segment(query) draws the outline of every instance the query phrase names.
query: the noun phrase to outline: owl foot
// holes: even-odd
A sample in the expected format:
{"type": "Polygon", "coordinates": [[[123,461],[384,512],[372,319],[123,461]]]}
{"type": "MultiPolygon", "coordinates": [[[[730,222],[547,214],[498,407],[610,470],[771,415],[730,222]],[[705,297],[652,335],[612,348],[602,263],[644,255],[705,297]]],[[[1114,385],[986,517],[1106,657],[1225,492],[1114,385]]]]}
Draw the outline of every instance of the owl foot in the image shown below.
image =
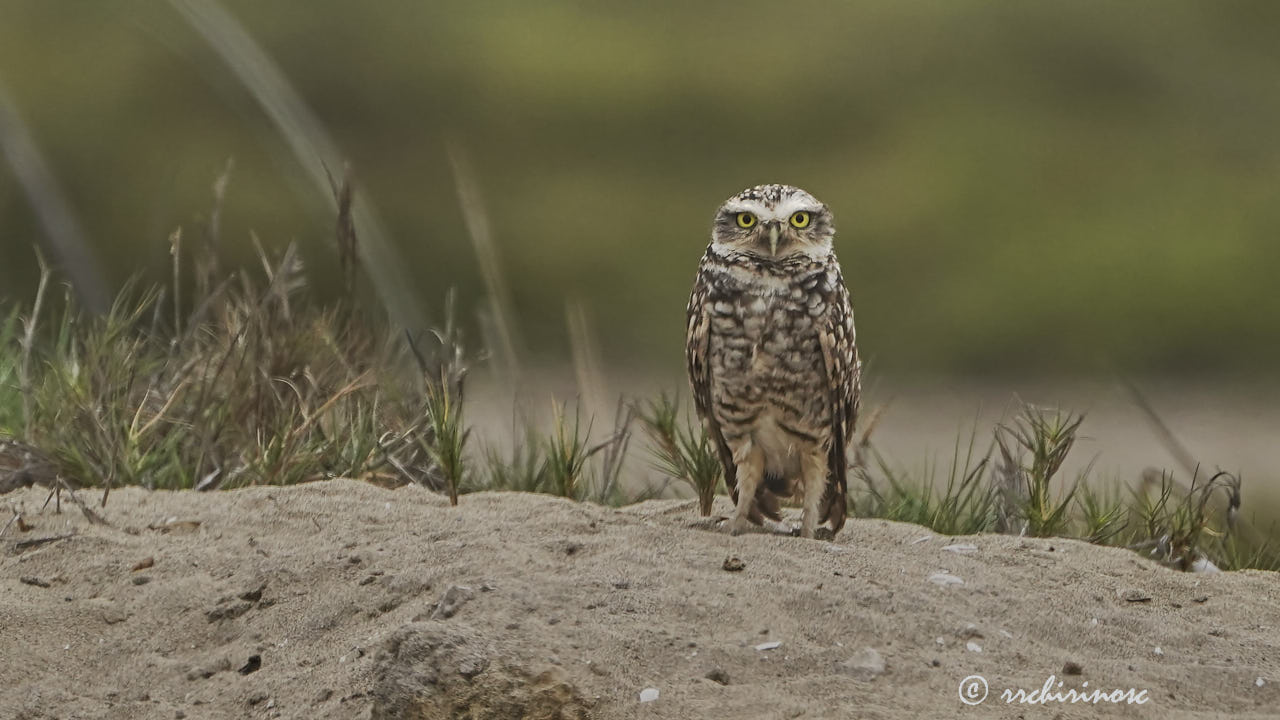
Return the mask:
{"type": "Polygon", "coordinates": [[[736,536],[748,532],[758,531],[757,526],[751,522],[749,518],[742,516],[734,516],[727,524],[730,534],[736,536]]]}

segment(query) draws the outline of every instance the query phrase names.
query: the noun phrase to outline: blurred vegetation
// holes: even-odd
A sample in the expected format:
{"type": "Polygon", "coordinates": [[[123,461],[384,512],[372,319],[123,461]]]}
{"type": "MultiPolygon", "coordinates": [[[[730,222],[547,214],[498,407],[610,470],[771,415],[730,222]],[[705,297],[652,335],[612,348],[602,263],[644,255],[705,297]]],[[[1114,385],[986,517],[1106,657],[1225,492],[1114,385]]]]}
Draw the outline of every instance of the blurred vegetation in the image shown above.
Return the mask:
{"type": "MultiPolygon", "coordinates": [[[[838,246],[858,308],[860,337],[877,367],[902,371],[1090,373],[1109,369],[1257,374],[1280,362],[1280,299],[1271,282],[1280,261],[1280,133],[1280,4],[1272,2],[951,2],[769,3],[486,2],[274,3],[228,0],[223,4],[267,51],[334,138],[404,258],[426,308],[456,285],[461,307],[473,307],[485,289],[447,157],[450,143],[466,152],[508,280],[521,343],[536,356],[560,360],[568,346],[564,304],[576,298],[598,330],[604,360],[610,367],[678,373],[683,307],[714,207],[741,187],[770,180],[802,185],[829,203],[840,225],[838,246]]],[[[0,0],[0,80],[70,201],[112,288],[142,268],[158,279],[168,272],[169,233],[207,224],[212,182],[236,159],[222,226],[224,264],[256,264],[250,232],[283,246],[293,238],[312,272],[341,290],[327,198],[306,182],[298,161],[249,92],[169,2],[48,3],[43,0],[0,0]]],[[[0,171],[0,294],[31,298],[37,276],[31,250],[43,231],[8,167],[0,171]]]]}

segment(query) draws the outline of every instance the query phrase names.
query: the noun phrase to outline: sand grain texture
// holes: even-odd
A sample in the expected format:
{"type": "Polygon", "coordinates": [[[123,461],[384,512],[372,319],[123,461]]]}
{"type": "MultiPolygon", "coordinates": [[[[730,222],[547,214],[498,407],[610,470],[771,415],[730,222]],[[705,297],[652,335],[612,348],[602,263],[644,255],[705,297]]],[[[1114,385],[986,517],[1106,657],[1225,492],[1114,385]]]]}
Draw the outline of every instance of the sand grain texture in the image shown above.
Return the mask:
{"type": "Polygon", "coordinates": [[[1131,553],[1069,541],[987,536],[951,539],[905,524],[854,519],[834,543],[760,534],[735,537],[704,529],[690,501],[657,501],[619,510],[539,496],[486,492],[462,497],[459,509],[420,488],[389,490],[341,480],[300,486],[211,493],[116,490],[102,513],[110,526],[90,525],[74,507],[39,510],[46,494],[33,488],[4,495],[5,506],[21,508],[30,531],[8,530],[0,542],[0,718],[605,718],[1280,717],[1280,577],[1259,571],[1199,577],[1166,570],[1131,553]],[[1006,705],[997,697],[1002,688],[1039,689],[1051,673],[1071,687],[1148,689],[1150,702],[1143,706],[1006,705]],[[961,678],[984,675],[991,695],[976,709],[959,702],[961,678]],[[18,549],[17,542],[69,533],[74,537],[18,549]],[[657,700],[639,702],[646,688],[658,689],[657,700]],[[728,557],[741,560],[741,569],[725,570],[728,557]]]}

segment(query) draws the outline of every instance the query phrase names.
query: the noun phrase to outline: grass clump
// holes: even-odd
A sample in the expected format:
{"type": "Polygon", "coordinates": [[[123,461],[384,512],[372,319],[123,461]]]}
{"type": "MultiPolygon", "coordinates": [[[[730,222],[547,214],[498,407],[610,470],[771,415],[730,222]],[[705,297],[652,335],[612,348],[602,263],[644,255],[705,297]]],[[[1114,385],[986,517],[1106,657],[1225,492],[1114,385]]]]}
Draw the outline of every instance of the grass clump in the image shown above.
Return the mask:
{"type": "Polygon", "coordinates": [[[678,401],[664,393],[655,400],[650,400],[639,415],[651,442],[651,449],[655,467],[667,476],[686,482],[696,492],[701,516],[706,517],[711,514],[713,502],[723,475],[721,462],[703,427],[682,419],[678,401]]]}
{"type": "MultiPolygon", "coordinates": [[[[83,311],[68,288],[58,304],[48,299],[53,273],[44,267],[34,303],[9,311],[0,325],[0,436],[9,448],[36,448],[48,461],[49,477],[34,477],[33,481],[104,488],[103,503],[112,486],[203,490],[261,484],[281,485],[341,476],[393,485],[416,481],[440,489],[456,480],[457,457],[444,449],[465,439],[465,433],[452,434],[460,420],[461,362],[450,341],[426,357],[395,333],[380,314],[362,312],[353,293],[320,304],[308,290],[302,259],[293,245],[274,256],[258,247],[262,270],[221,273],[213,239],[188,251],[178,231],[171,237],[173,268],[171,284],[142,288],[130,282],[102,316],[83,311]],[[427,362],[447,370],[440,380],[422,370],[427,362]],[[419,358],[417,373],[408,356],[419,358]]],[[[5,457],[1,466],[21,463],[5,457]]]]}
{"type": "Polygon", "coordinates": [[[522,439],[516,440],[506,457],[491,447],[483,454],[487,479],[475,489],[545,493],[576,500],[589,500],[603,504],[619,505],[633,499],[621,488],[621,476],[631,437],[630,428],[634,415],[626,403],[619,401],[613,434],[598,442],[592,442],[592,422],[583,425],[581,403],[575,401],[571,412],[567,403],[552,401],[551,429],[545,433],[540,431],[538,423],[528,418],[523,421],[522,439]]]}
{"type": "MultiPolygon", "coordinates": [[[[1058,497],[1054,496],[1055,480],[1075,442],[1083,417],[1027,405],[1011,424],[998,426],[994,437],[1000,452],[998,471],[1004,501],[1013,505],[1023,533],[1037,537],[1060,535],[1067,531],[1070,519],[1068,512],[1079,483],[1073,485],[1058,497]]],[[[1082,473],[1082,477],[1089,472],[1087,468],[1082,473]]]]}
{"type": "Polygon", "coordinates": [[[1011,422],[996,425],[992,446],[981,456],[975,452],[976,436],[971,436],[963,456],[958,442],[945,483],[938,483],[936,469],[928,464],[918,477],[894,468],[872,446],[867,453],[875,463],[857,462],[853,472],[865,482],[864,496],[855,503],[859,515],[921,524],[947,536],[991,532],[1042,537],[1070,537],[1142,551],[1167,566],[1190,571],[1254,568],[1280,570],[1280,555],[1270,537],[1253,529],[1239,517],[1241,480],[1230,473],[1218,472],[1203,480],[1197,470],[1188,488],[1177,483],[1169,472],[1150,471],[1128,500],[1120,492],[1098,492],[1088,483],[1092,461],[1069,482],[1061,478],[1063,467],[1078,438],[1083,416],[1025,405],[1011,422]]]}
{"type": "Polygon", "coordinates": [[[988,530],[992,527],[995,508],[995,491],[984,482],[992,451],[989,447],[982,455],[977,453],[977,435],[974,431],[962,455],[962,443],[957,440],[944,485],[938,487],[936,465],[926,464],[922,478],[912,478],[906,471],[894,468],[888,460],[871,446],[867,452],[874,460],[876,473],[863,466],[856,467],[854,472],[866,482],[867,496],[861,504],[861,515],[923,525],[943,534],[955,535],[972,534],[988,530]]]}

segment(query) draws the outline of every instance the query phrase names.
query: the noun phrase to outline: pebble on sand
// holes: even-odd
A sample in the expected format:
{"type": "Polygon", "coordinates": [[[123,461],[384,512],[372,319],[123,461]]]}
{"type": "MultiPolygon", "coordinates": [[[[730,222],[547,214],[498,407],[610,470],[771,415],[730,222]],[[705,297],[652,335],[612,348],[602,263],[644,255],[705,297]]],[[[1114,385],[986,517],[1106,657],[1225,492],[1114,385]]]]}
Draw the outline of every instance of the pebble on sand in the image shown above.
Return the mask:
{"type": "Polygon", "coordinates": [[[659,698],[660,693],[657,688],[644,688],[639,695],[639,701],[643,703],[655,701],[659,698]]]}
{"type": "Polygon", "coordinates": [[[928,577],[929,581],[943,587],[955,585],[963,585],[964,581],[960,578],[954,575],[946,573],[936,573],[928,577]]]}

